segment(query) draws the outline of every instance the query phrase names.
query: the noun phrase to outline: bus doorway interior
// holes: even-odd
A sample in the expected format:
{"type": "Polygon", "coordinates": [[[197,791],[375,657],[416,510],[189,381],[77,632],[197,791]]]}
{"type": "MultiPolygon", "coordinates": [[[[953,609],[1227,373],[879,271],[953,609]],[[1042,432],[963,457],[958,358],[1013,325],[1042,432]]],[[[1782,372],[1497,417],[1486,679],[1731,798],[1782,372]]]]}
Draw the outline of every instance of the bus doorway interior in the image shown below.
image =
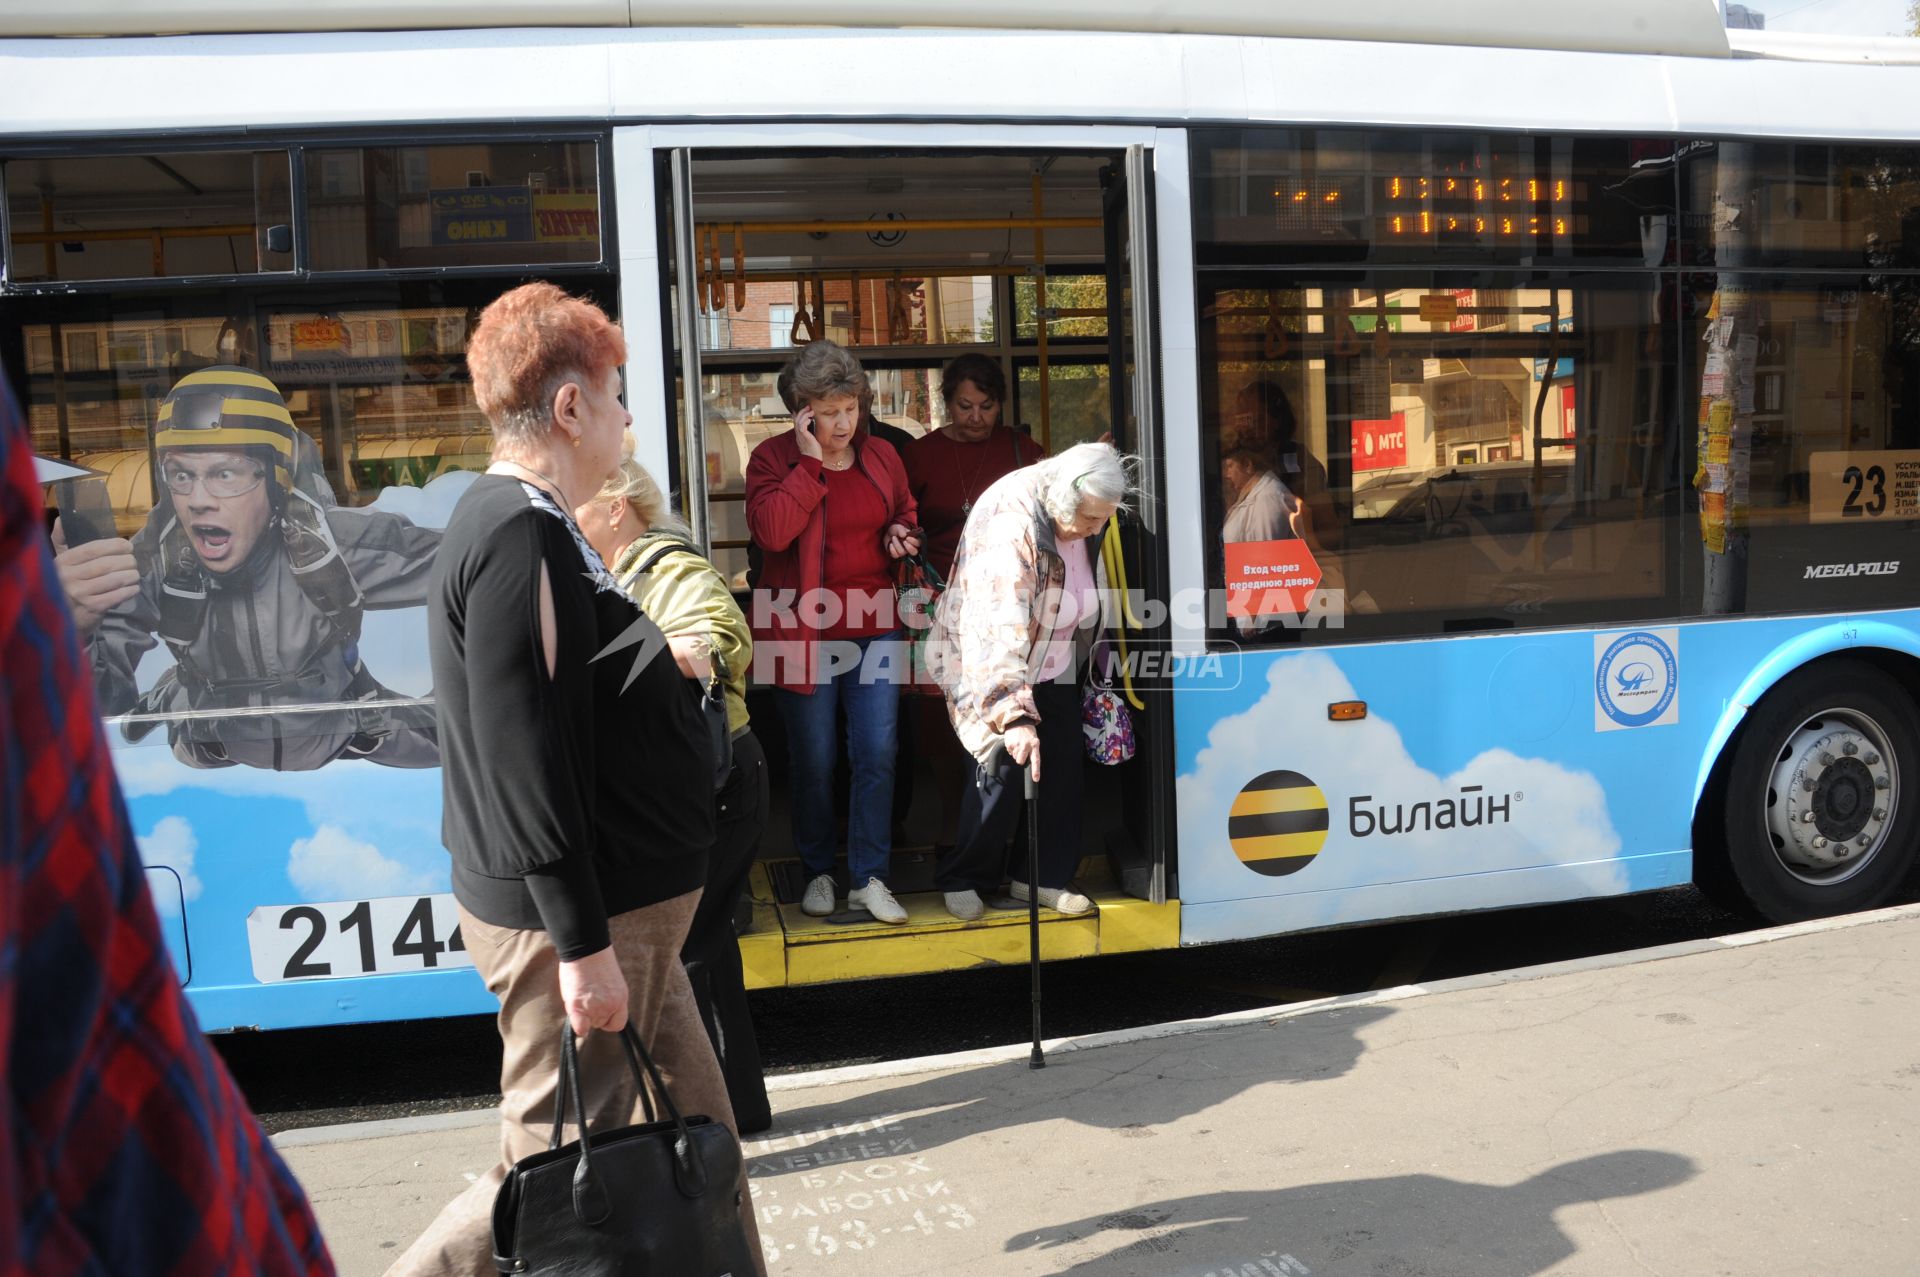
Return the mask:
{"type": "MultiPolygon", "coordinates": [[[[673,290],[680,493],[685,507],[745,609],[751,607],[744,474],[755,445],[792,427],[775,385],[780,368],[811,340],[834,340],[860,358],[874,387],[873,418],[916,438],[945,424],[941,368],[961,353],[982,353],[1000,366],[1009,389],[1001,420],[1052,452],[1108,434],[1129,452],[1142,448],[1132,410],[1125,155],[1121,153],[703,151],[662,154],[660,190],[674,192],[667,230],[676,275],[692,278],[691,291],[673,290]],[[685,423],[697,415],[701,438],[689,440],[685,423]]],[[[841,912],[819,920],[797,907],[807,878],[792,849],[786,741],[774,691],[757,686],[748,697],[754,730],[768,751],[774,786],[744,943],[750,987],[930,971],[1027,958],[1026,911],[989,911],[983,924],[962,925],[948,915],[934,881],[937,856],[952,843],[970,763],[952,735],[940,696],[903,692],[890,886],[912,915],[908,925],[888,928],[845,906],[844,839],[837,868],[841,912]]],[[[1072,919],[1044,911],[1043,957],[1066,957],[1177,944],[1177,904],[1166,904],[1170,816],[1148,774],[1171,765],[1171,716],[1147,695],[1134,717],[1141,748],[1121,767],[1087,767],[1080,885],[1098,902],[1096,915],[1072,919]]],[[[1145,590],[1164,578],[1164,549],[1135,522],[1125,527],[1127,584],[1145,590]]],[[[847,780],[844,760],[834,786],[836,815],[844,828],[847,780]]]]}

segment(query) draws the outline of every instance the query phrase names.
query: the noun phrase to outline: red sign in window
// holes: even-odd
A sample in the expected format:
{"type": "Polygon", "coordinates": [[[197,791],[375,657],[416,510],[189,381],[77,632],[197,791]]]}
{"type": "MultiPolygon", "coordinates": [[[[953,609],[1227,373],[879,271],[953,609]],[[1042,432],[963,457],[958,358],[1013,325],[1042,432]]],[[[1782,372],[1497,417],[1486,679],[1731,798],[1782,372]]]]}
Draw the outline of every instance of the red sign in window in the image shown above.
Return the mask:
{"type": "Polygon", "coordinates": [[[1258,542],[1230,542],[1225,545],[1228,614],[1235,619],[1303,613],[1309,596],[1319,585],[1323,573],[1307,544],[1300,538],[1258,542]]]}
{"type": "Polygon", "coordinates": [[[1353,471],[1357,473],[1407,465],[1405,412],[1396,412],[1387,420],[1355,420],[1352,424],[1351,451],[1353,471]]]}

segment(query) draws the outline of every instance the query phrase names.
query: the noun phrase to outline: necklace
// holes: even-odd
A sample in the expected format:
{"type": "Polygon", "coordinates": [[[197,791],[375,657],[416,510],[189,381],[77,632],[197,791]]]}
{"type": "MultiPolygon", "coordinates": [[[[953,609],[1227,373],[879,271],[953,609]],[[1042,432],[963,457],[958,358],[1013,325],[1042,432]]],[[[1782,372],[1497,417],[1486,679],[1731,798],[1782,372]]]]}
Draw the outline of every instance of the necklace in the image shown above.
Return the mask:
{"type": "Polygon", "coordinates": [[[966,445],[980,448],[980,454],[966,482],[962,485],[963,501],[960,508],[963,519],[970,514],[975,494],[975,486],[988,460],[986,446],[992,439],[991,428],[986,437],[976,443],[966,445]]]}
{"type": "Polygon", "coordinates": [[[824,468],[837,472],[848,470],[853,465],[855,458],[850,454],[842,464],[835,464],[822,457],[822,464],[824,468]]]}
{"type": "Polygon", "coordinates": [[[564,491],[559,483],[544,473],[528,465],[515,461],[505,461],[494,464],[511,466],[528,474],[540,480],[551,489],[550,493],[560,504],[565,505],[564,491]]]}

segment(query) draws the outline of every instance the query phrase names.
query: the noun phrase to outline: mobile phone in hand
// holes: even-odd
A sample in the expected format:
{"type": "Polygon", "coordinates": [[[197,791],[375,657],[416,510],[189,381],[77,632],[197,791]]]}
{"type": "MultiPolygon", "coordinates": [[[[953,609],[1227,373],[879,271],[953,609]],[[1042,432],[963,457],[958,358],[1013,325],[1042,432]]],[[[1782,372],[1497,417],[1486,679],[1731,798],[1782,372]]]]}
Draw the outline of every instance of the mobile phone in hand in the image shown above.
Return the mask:
{"type": "Polygon", "coordinates": [[[68,548],[117,536],[106,479],[98,476],[60,480],[54,485],[63,536],[68,548]]]}

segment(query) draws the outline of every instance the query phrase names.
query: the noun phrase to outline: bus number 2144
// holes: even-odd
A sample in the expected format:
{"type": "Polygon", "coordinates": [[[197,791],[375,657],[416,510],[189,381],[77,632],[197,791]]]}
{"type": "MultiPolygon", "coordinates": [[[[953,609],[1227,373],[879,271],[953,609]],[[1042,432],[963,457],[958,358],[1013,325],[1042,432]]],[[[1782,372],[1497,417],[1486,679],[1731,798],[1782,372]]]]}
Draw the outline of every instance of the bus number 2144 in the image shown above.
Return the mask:
{"type": "Polygon", "coordinates": [[[472,964],[461,935],[457,911],[451,894],[352,901],[262,906],[252,911],[247,922],[253,974],[260,983],[335,978],[468,966],[472,964]]]}

